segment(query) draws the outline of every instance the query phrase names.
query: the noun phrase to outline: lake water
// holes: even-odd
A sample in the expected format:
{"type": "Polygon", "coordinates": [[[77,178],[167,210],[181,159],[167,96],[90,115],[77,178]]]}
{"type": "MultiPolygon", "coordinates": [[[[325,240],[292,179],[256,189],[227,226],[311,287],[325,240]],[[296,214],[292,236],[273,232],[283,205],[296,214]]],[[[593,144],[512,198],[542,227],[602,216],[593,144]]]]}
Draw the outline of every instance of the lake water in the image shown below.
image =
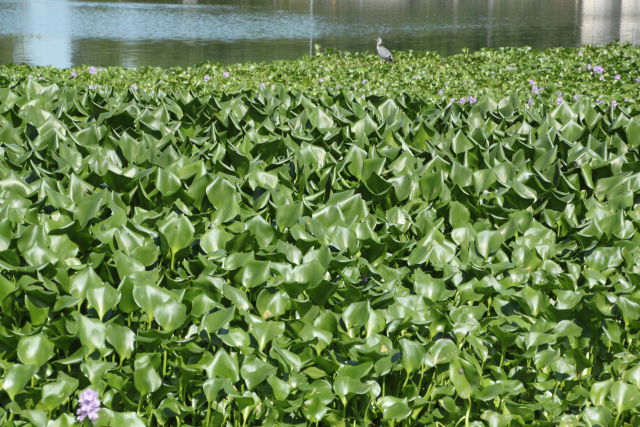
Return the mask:
{"type": "Polygon", "coordinates": [[[228,63],[293,58],[310,53],[313,45],[356,51],[375,51],[375,39],[379,34],[390,49],[435,50],[444,55],[458,53],[463,48],[471,48],[527,45],[536,48],[560,46],[578,46],[586,43],[601,44],[616,40],[640,43],[640,0],[261,0],[104,1],[94,0],[0,0],[0,63],[20,63],[66,67],[83,64],[136,66],[149,65],[189,65],[205,61],[228,63]]]}

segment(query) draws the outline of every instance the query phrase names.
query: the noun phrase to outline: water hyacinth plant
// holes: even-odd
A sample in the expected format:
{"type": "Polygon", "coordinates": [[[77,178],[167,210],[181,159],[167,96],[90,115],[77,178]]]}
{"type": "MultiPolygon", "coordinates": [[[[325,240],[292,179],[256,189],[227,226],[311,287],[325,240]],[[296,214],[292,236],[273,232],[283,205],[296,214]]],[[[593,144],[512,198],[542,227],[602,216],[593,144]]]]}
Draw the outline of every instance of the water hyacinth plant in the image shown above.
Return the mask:
{"type": "Polygon", "coordinates": [[[81,393],[78,399],[79,407],[77,411],[77,420],[81,422],[88,418],[93,425],[98,420],[101,403],[98,394],[95,390],[88,388],[81,393]]]}
{"type": "Polygon", "coordinates": [[[640,85],[635,81],[639,48],[615,44],[599,48],[556,49],[540,52],[527,49],[486,50],[444,58],[432,53],[396,52],[394,64],[381,64],[374,55],[322,52],[319,56],[266,64],[126,69],[111,66],[95,73],[44,67],[2,66],[0,70],[0,425],[9,425],[155,425],[210,426],[227,425],[639,425],[640,234],[640,85]],[[601,82],[585,69],[588,63],[601,65],[611,77],[601,82]]]}

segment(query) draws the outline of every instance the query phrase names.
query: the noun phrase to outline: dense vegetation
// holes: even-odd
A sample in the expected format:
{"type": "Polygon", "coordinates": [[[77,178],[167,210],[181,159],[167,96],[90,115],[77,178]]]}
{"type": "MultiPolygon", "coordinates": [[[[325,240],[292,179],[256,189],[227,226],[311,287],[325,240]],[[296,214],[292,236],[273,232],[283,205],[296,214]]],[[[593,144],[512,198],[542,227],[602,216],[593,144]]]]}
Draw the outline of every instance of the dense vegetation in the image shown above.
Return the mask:
{"type": "Polygon", "coordinates": [[[539,52],[523,49],[489,50],[443,58],[433,54],[397,53],[397,64],[381,64],[374,56],[331,53],[295,61],[222,67],[206,63],[189,69],[161,69],[0,67],[0,424],[5,425],[72,426],[79,402],[87,414],[101,404],[97,425],[276,425],[316,423],[330,425],[616,425],[640,423],[640,291],[640,78],[637,46],[611,45],[539,52]]]}

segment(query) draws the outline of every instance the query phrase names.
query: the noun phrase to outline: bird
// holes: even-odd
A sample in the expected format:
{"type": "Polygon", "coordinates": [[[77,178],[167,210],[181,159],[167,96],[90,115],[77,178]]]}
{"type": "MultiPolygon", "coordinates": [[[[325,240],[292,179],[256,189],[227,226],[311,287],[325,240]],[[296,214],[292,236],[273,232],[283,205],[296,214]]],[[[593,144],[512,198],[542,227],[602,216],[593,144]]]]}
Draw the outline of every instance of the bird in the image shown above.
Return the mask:
{"type": "Polygon", "coordinates": [[[376,41],[377,43],[377,50],[378,54],[383,61],[392,62],[393,62],[393,58],[391,53],[388,49],[383,46],[382,45],[382,40],[379,36],[376,41]]]}

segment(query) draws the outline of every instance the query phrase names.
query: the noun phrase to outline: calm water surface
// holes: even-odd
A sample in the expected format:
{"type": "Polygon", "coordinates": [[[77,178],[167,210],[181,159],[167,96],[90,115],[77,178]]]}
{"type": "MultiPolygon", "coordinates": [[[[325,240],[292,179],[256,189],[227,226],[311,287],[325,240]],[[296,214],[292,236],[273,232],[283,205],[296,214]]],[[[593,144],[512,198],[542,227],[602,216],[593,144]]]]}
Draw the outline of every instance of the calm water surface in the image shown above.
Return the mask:
{"type": "Polygon", "coordinates": [[[585,43],[601,44],[616,40],[640,43],[640,0],[261,0],[104,1],[97,0],[0,0],[0,63],[20,63],[66,67],[83,64],[136,66],[147,65],[188,65],[206,61],[227,63],[295,58],[310,53],[313,45],[356,51],[375,50],[375,37],[380,34],[390,49],[436,50],[444,55],[458,53],[463,47],[472,48],[527,45],[536,48],[560,46],[578,46],[585,43]]]}

